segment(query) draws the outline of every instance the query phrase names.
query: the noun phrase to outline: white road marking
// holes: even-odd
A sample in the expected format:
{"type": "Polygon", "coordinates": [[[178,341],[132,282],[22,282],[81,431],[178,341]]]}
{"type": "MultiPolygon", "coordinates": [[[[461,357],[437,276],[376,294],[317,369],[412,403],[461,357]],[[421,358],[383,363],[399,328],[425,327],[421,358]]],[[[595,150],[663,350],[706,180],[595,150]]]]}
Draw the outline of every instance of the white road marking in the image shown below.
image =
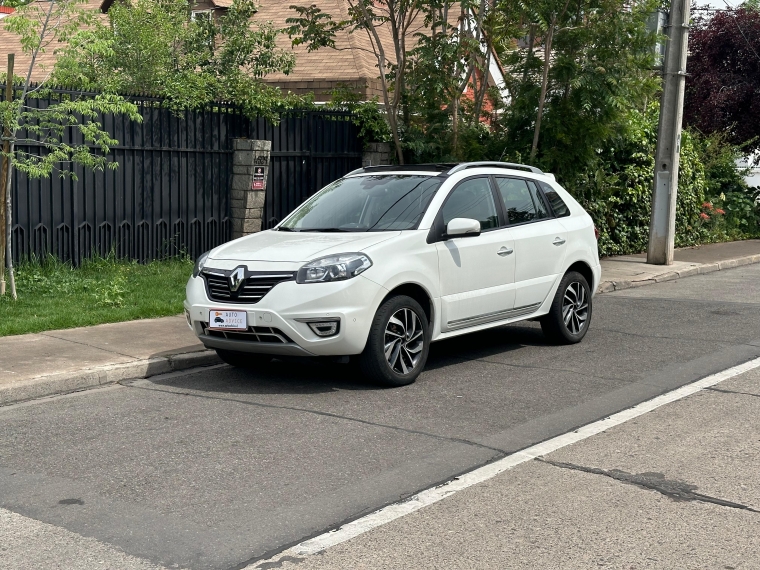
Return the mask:
{"type": "Polygon", "coordinates": [[[492,478],[521,464],[568,446],[636,418],[667,404],[684,398],[751,370],[760,367],[760,357],[699,380],[567,433],[560,435],[474,470],[438,486],[421,492],[403,501],[389,505],[333,530],[300,543],[266,560],[261,560],[248,566],[252,570],[264,564],[276,562],[285,557],[301,557],[315,554],[439,501],[457,492],[492,478]]]}

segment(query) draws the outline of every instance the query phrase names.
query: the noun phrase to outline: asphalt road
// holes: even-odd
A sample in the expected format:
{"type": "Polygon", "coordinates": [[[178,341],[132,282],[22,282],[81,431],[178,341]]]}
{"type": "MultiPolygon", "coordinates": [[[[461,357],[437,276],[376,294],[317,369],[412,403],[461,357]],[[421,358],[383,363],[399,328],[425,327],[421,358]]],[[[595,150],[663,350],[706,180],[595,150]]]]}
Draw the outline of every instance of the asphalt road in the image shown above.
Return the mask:
{"type": "Polygon", "coordinates": [[[233,569],[497,458],[615,412],[669,390],[760,355],[760,266],[756,265],[596,297],[592,327],[583,343],[567,348],[547,345],[537,324],[530,323],[493,330],[434,344],[426,370],[414,386],[390,390],[378,389],[357,379],[347,365],[279,363],[265,373],[239,371],[225,366],[131,382],[117,386],[0,408],[0,508],[117,548],[127,556],[165,567],[233,569]]]}

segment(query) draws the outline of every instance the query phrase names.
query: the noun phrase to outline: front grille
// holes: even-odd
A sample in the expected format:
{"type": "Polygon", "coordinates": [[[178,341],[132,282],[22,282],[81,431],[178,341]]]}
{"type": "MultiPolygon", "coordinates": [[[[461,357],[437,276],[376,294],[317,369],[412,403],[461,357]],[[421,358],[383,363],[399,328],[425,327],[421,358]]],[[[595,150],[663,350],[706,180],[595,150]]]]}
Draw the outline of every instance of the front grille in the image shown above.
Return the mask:
{"type": "Polygon", "coordinates": [[[246,279],[236,292],[231,290],[229,276],[233,271],[212,270],[204,270],[202,274],[206,285],[207,294],[210,300],[234,303],[257,303],[277,284],[295,279],[295,273],[291,272],[276,273],[268,272],[246,272],[246,279]]]}
{"type": "Polygon", "coordinates": [[[204,334],[208,336],[233,340],[241,340],[250,342],[263,343],[285,344],[292,343],[291,339],[279,329],[270,327],[248,327],[248,331],[233,331],[211,330],[207,329],[207,323],[201,323],[204,334]]]}

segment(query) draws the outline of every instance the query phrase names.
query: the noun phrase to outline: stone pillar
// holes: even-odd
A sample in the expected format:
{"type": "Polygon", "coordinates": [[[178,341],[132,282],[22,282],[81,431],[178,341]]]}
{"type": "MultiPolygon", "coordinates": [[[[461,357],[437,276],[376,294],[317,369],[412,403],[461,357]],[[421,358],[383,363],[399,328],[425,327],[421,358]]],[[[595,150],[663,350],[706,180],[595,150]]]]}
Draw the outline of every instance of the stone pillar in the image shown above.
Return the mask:
{"type": "Polygon", "coordinates": [[[390,143],[368,143],[365,148],[362,158],[362,166],[367,167],[365,166],[391,165],[391,147],[390,143]]]}
{"type": "Polygon", "coordinates": [[[260,231],[262,227],[263,210],[270,159],[271,147],[271,141],[242,139],[234,139],[232,188],[231,193],[231,209],[232,239],[260,231]]]}

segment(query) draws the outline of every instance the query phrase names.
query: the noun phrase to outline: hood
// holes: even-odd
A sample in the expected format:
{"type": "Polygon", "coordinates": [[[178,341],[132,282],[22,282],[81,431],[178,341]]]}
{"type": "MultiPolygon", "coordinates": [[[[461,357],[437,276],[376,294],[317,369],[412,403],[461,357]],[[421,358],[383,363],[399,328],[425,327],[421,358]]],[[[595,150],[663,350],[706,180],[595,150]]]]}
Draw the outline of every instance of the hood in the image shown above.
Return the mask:
{"type": "Polygon", "coordinates": [[[307,262],[316,258],[338,253],[361,252],[376,244],[397,236],[401,232],[345,233],[331,233],[301,232],[297,233],[273,231],[269,230],[250,235],[220,246],[212,251],[210,259],[217,260],[287,262],[307,262]]]}

